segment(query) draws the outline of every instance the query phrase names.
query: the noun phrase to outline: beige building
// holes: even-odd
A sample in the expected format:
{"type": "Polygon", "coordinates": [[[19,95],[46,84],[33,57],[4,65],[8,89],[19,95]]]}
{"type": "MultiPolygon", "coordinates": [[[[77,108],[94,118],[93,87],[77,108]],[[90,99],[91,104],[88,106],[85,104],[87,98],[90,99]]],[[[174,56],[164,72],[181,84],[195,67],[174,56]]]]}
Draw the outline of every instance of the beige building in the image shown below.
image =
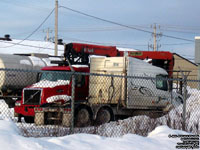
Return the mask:
{"type": "MultiPolygon", "coordinates": [[[[189,74],[187,78],[187,79],[192,80],[197,80],[198,71],[198,67],[197,64],[196,64],[185,58],[175,53],[173,54],[175,62],[174,66],[174,70],[175,72],[173,73],[173,77],[176,78],[182,78],[181,74],[182,73],[178,71],[181,71],[181,69],[186,76],[189,72],[189,74]]],[[[193,88],[197,88],[197,82],[188,82],[188,85],[193,88]]]]}

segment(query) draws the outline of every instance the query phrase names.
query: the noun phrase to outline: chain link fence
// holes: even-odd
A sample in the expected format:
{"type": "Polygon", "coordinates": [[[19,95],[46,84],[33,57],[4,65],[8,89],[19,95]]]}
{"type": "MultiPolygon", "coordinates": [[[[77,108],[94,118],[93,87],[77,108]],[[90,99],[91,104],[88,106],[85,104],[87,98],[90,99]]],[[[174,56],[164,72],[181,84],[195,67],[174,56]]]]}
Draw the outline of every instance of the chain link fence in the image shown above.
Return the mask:
{"type": "Polygon", "coordinates": [[[174,129],[184,130],[196,134],[200,134],[200,120],[200,92],[198,89],[199,81],[195,80],[179,79],[169,79],[161,75],[154,77],[145,74],[138,76],[127,76],[121,73],[115,75],[102,73],[101,74],[83,73],[63,71],[36,71],[24,70],[0,69],[0,75],[1,83],[0,120],[12,120],[20,130],[21,135],[29,137],[58,136],[62,136],[75,133],[87,133],[110,137],[117,137],[129,133],[138,134],[146,137],[155,127],[162,125],[166,125],[174,129]],[[192,88],[187,85],[194,85],[192,88]]]}

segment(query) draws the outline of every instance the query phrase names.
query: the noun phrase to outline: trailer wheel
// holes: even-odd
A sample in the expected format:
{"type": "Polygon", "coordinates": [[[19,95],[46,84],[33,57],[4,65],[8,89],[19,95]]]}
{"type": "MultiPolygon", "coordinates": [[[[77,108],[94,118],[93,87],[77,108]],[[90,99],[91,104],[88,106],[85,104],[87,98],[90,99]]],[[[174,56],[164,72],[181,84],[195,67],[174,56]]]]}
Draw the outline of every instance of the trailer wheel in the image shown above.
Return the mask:
{"type": "Polygon", "coordinates": [[[91,117],[89,112],[87,108],[80,108],[76,114],[75,119],[75,126],[78,127],[85,127],[90,125],[91,123],[91,117]]]}
{"type": "Polygon", "coordinates": [[[96,121],[95,121],[97,125],[99,125],[107,123],[111,121],[112,119],[113,121],[113,115],[112,110],[111,110],[108,108],[101,108],[98,112],[97,114],[96,121]]]}
{"type": "Polygon", "coordinates": [[[34,117],[30,117],[24,116],[24,119],[26,123],[34,123],[34,117]]]}

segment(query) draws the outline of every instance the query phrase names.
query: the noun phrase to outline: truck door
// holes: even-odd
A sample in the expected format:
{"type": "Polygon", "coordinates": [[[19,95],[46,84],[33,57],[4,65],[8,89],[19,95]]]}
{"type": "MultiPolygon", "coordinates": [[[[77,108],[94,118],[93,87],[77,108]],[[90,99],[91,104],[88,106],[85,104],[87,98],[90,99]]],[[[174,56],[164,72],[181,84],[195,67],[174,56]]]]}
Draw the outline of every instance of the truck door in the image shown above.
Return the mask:
{"type": "Polygon", "coordinates": [[[127,85],[128,93],[128,103],[127,103],[129,108],[142,108],[164,107],[166,104],[170,96],[169,92],[168,91],[168,81],[163,79],[164,75],[156,75],[156,78],[154,79],[142,79],[138,78],[132,79],[128,79],[128,87],[127,85]]]}
{"type": "Polygon", "coordinates": [[[76,75],[75,78],[75,100],[85,100],[88,95],[88,85],[87,76],[81,75],[76,75]]]}
{"type": "Polygon", "coordinates": [[[171,97],[171,93],[169,91],[169,82],[167,79],[166,81],[167,75],[163,75],[159,74],[160,75],[156,75],[156,81],[155,86],[156,84],[156,90],[154,91],[155,95],[157,98],[157,105],[160,106],[165,106],[167,102],[171,97]]]}

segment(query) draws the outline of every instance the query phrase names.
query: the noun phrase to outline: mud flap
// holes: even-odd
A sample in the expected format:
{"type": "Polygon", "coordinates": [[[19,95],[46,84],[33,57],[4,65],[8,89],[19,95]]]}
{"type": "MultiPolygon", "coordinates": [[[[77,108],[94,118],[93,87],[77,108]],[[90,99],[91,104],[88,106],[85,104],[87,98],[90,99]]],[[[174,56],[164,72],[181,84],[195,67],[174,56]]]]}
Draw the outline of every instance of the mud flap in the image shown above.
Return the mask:
{"type": "Polygon", "coordinates": [[[71,113],[63,113],[62,124],[62,125],[66,127],[70,127],[71,123],[71,113]]]}
{"type": "Polygon", "coordinates": [[[35,116],[34,121],[36,125],[44,125],[44,112],[35,112],[35,116]]]}

